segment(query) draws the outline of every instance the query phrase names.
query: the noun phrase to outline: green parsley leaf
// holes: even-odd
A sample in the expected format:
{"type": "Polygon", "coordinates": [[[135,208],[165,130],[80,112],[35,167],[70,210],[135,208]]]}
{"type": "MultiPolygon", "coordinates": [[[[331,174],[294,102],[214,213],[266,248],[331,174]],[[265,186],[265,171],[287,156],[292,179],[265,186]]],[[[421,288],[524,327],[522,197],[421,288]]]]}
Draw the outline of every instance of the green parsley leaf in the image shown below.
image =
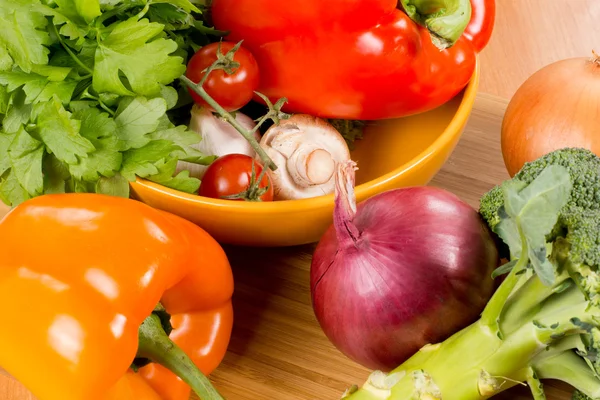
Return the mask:
{"type": "Polygon", "coordinates": [[[99,179],[101,175],[107,177],[112,177],[120,168],[122,160],[122,154],[118,151],[119,145],[119,141],[115,133],[117,129],[117,123],[106,113],[101,112],[98,108],[90,108],[74,113],[74,118],[81,120],[80,134],[91,142],[96,149],[85,158],[81,158],[77,164],[71,164],[69,167],[71,174],[77,179],[81,179],[91,181],[95,181],[99,179]]]}
{"type": "Polygon", "coordinates": [[[54,96],[52,100],[44,103],[40,103],[35,106],[34,113],[37,117],[35,132],[38,136],[45,144],[49,151],[56,155],[58,159],[68,164],[76,164],[79,158],[87,157],[87,154],[95,150],[95,148],[89,140],[79,134],[81,122],[72,118],[72,114],[65,110],[57,96],[54,96]]]}
{"type": "Polygon", "coordinates": [[[8,150],[8,154],[11,162],[11,169],[22,187],[32,196],[36,196],[43,193],[43,185],[42,162],[45,151],[43,144],[29,135],[23,127],[21,127],[8,150]]]}
{"type": "Polygon", "coordinates": [[[4,45],[0,44],[0,71],[8,71],[12,68],[13,64],[13,62],[12,58],[9,54],[8,51],[4,45]]]}
{"type": "Polygon", "coordinates": [[[177,165],[177,159],[172,159],[165,163],[162,160],[154,165],[160,170],[157,174],[145,178],[151,181],[173,189],[182,191],[188,193],[196,193],[200,186],[201,182],[199,179],[189,176],[189,171],[185,170],[174,176],[177,165]]]}
{"type": "Polygon", "coordinates": [[[208,165],[214,161],[217,157],[213,155],[206,155],[191,146],[198,143],[199,143],[201,138],[196,132],[190,130],[185,126],[181,125],[176,127],[172,127],[167,129],[158,130],[148,136],[153,140],[169,140],[181,148],[177,153],[177,155],[180,160],[203,165],[208,165]]]}
{"type": "Polygon", "coordinates": [[[193,12],[200,13],[201,11],[192,3],[188,0],[151,0],[152,4],[157,4],[164,3],[172,5],[179,8],[188,13],[193,12]]]}
{"type": "Polygon", "coordinates": [[[18,66],[25,72],[30,72],[32,68],[33,64],[47,64],[49,51],[44,45],[50,44],[50,37],[47,31],[45,30],[47,21],[43,14],[31,7],[38,2],[34,0],[0,0],[0,46],[6,48],[18,66]]]}
{"type": "Polygon", "coordinates": [[[25,104],[25,100],[26,96],[22,89],[13,93],[10,100],[8,110],[5,117],[2,122],[4,132],[13,133],[17,132],[22,124],[26,124],[30,119],[32,110],[32,106],[29,104],[25,104]]]}
{"type": "MultiPolygon", "coordinates": [[[[27,73],[16,70],[8,72],[0,72],[0,84],[5,85],[9,93],[21,87],[22,87],[26,95],[25,100],[25,104],[44,102],[50,100],[55,93],[63,104],[68,104],[77,85],[77,81],[70,81],[51,80],[50,78],[34,73],[27,73]]],[[[47,71],[48,73],[52,74],[55,72],[47,71]]],[[[50,75],[56,79],[58,77],[50,75]]]]}
{"type": "Polygon", "coordinates": [[[115,6],[118,5],[124,1],[125,0],[100,0],[100,4],[103,9],[111,9],[115,6]]]}
{"type": "Polygon", "coordinates": [[[150,23],[147,19],[137,20],[136,16],[127,20],[113,23],[112,30],[106,39],[102,40],[96,51],[93,79],[94,90],[99,93],[110,92],[125,96],[133,96],[134,93],[148,96],[152,96],[160,93],[160,84],[169,84],[184,73],[186,68],[181,57],[174,57],[169,55],[177,50],[177,45],[173,40],[161,38],[155,38],[163,32],[163,25],[156,23],[150,23]],[[126,77],[131,90],[126,87],[120,77],[121,71],[126,77]]]}
{"type": "Polygon", "coordinates": [[[130,191],[129,181],[120,174],[117,174],[112,177],[108,178],[103,176],[98,182],[96,186],[95,191],[100,194],[110,195],[120,197],[128,198],[130,191]]]}
{"type": "Polygon", "coordinates": [[[143,178],[151,175],[155,175],[159,173],[159,169],[155,164],[161,161],[164,163],[164,159],[169,157],[170,153],[179,148],[170,141],[164,140],[154,140],[143,147],[126,151],[123,155],[123,161],[121,174],[130,181],[134,181],[136,176],[143,178]]]}
{"type": "Polygon", "coordinates": [[[47,154],[43,161],[44,179],[44,193],[48,194],[57,193],[65,193],[65,182],[70,178],[70,174],[68,168],[64,163],[57,159],[55,155],[51,154],[47,154]]]}
{"type": "Polygon", "coordinates": [[[12,133],[0,132],[0,155],[3,155],[0,158],[0,177],[11,167],[10,158],[4,155],[8,154],[8,150],[16,136],[16,133],[12,133]]]}
{"type": "Polygon", "coordinates": [[[165,113],[167,108],[167,104],[165,100],[161,98],[156,98],[148,100],[143,97],[137,97],[121,103],[116,115],[115,120],[117,124],[117,133],[120,143],[119,150],[125,150],[142,147],[149,143],[151,138],[146,135],[157,129],[160,119],[165,113]]]}
{"type": "Polygon", "coordinates": [[[21,185],[18,180],[15,174],[11,169],[5,175],[0,178],[0,199],[6,204],[13,206],[15,206],[31,198],[31,197],[27,192],[21,185]]]}
{"type": "Polygon", "coordinates": [[[100,8],[100,0],[74,0],[74,4],[77,11],[84,19],[88,23],[92,22],[94,19],[102,14],[100,8]]]}
{"type": "Polygon", "coordinates": [[[0,115],[3,115],[7,113],[9,105],[10,100],[10,96],[7,90],[6,86],[0,86],[0,115]]]}

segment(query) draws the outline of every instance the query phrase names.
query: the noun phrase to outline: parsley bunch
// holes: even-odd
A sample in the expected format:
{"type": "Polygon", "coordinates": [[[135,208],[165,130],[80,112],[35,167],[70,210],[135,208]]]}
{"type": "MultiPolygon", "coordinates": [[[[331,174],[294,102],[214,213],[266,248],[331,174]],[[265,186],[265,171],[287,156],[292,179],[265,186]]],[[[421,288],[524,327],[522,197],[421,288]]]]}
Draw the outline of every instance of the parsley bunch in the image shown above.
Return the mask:
{"type": "Polygon", "coordinates": [[[14,206],[32,197],[48,193],[93,192],[129,197],[129,182],[141,177],[181,191],[194,193],[201,182],[186,171],[175,174],[178,160],[207,165],[214,160],[214,156],[202,154],[191,146],[200,140],[199,135],[178,124],[178,117],[192,99],[177,79],[185,72],[187,59],[202,45],[208,43],[208,34],[220,34],[204,26],[199,18],[202,11],[188,0],[0,0],[0,153],[0,199],[6,204],[14,206]]]}

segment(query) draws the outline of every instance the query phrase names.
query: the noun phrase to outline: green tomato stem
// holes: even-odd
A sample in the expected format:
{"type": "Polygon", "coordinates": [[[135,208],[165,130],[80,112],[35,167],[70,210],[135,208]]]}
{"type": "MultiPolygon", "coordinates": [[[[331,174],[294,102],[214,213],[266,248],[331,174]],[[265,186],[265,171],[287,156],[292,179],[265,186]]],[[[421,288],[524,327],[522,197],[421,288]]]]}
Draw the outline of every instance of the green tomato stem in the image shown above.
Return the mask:
{"type": "Polygon", "coordinates": [[[223,118],[229,123],[249,142],[251,146],[260,158],[265,168],[269,168],[273,171],[277,169],[277,166],[266,153],[252,134],[245,129],[235,118],[222,107],[206,92],[202,86],[196,84],[184,75],[183,74],[180,78],[183,82],[197,94],[223,118]]]}
{"type": "Polygon", "coordinates": [[[138,347],[137,357],[148,359],[165,367],[178,376],[191,387],[194,392],[203,400],[223,400],[223,398],[212,385],[206,377],[197,367],[184,351],[173,342],[168,336],[164,329],[159,315],[153,313],[146,318],[139,328],[138,335],[139,342],[138,347]]]}

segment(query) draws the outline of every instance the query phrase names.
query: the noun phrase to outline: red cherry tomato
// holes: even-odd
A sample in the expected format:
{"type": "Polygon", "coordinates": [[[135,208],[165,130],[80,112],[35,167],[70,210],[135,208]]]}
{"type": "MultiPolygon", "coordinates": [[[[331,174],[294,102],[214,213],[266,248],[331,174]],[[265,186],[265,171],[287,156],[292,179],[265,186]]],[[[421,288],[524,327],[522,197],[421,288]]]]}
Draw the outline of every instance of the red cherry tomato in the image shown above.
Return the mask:
{"type": "MultiPolygon", "coordinates": [[[[227,111],[234,111],[246,105],[252,98],[259,85],[259,70],[257,62],[251,52],[241,46],[233,56],[233,60],[240,64],[230,76],[224,69],[217,69],[210,72],[206,81],[203,85],[204,90],[222,107],[227,111]]],[[[195,83],[199,83],[205,74],[204,70],[214,63],[217,59],[217,52],[220,43],[220,53],[224,55],[235,46],[235,43],[227,42],[215,42],[202,47],[192,56],[187,65],[186,76],[195,83]]],[[[188,88],[195,102],[212,110],[210,106],[194,91],[188,88]]]]}
{"type": "Polygon", "coordinates": [[[225,196],[240,195],[236,198],[231,200],[268,201],[273,201],[273,186],[270,177],[269,171],[266,172],[258,185],[258,179],[263,169],[262,165],[257,161],[251,157],[243,154],[229,154],[216,159],[207,169],[201,183],[198,194],[201,196],[213,198],[222,198],[225,196]],[[251,188],[252,176],[252,163],[254,163],[255,184],[251,188]]]}

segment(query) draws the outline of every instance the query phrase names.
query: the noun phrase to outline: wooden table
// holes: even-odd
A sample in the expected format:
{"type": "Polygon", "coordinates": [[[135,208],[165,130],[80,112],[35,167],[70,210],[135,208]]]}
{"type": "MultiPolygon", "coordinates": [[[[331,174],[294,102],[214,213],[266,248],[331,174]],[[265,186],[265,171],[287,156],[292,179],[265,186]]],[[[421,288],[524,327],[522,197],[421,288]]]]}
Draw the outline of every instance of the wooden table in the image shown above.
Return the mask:
{"type": "MultiPolygon", "coordinates": [[[[236,322],[229,352],[220,368],[213,374],[212,380],[229,400],[314,400],[338,399],[347,386],[364,381],[369,372],[349,361],[333,348],[323,335],[314,318],[310,305],[308,277],[312,245],[298,248],[262,250],[228,248],[236,279],[236,322]]],[[[507,101],[490,95],[509,99],[527,77],[545,65],[563,58],[589,56],[593,48],[600,52],[600,0],[496,0],[498,10],[495,31],[489,46],[481,54],[482,77],[480,87],[480,94],[462,140],[451,158],[431,184],[452,191],[475,207],[479,196],[496,183],[506,178],[498,145],[499,124],[507,101]]],[[[32,400],[26,390],[17,382],[2,375],[0,369],[0,400],[32,400]]],[[[570,398],[570,389],[564,385],[548,383],[548,400],[566,400],[570,398]]],[[[506,400],[531,400],[526,388],[513,390],[493,399],[506,400]]],[[[0,203],[0,217],[6,211],[0,203]]]]}
{"type": "MultiPolygon", "coordinates": [[[[349,385],[363,383],[370,372],[348,359],[336,350],[325,337],[314,316],[310,302],[309,275],[311,255],[314,245],[276,249],[247,249],[227,247],[236,281],[234,300],[235,314],[235,325],[229,350],[223,362],[210,378],[228,400],[337,400],[349,385]]],[[[508,178],[503,163],[499,146],[500,125],[507,101],[487,94],[479,94],[463,137],[452,156],[430,184],[452,191],[474,207],[477,207],[479,197],[496,184],[508,178]]],[[[0,376],[0,400],[30,400],[25,390],[17,383],[0,376]]],[[[564,384],[548,383],[548,400],[568,400],[572,390],[564,384]]],[[[531,396],[526,388],[518,388],[496,397],[500,400],[530,400],[531,396]]]]}

